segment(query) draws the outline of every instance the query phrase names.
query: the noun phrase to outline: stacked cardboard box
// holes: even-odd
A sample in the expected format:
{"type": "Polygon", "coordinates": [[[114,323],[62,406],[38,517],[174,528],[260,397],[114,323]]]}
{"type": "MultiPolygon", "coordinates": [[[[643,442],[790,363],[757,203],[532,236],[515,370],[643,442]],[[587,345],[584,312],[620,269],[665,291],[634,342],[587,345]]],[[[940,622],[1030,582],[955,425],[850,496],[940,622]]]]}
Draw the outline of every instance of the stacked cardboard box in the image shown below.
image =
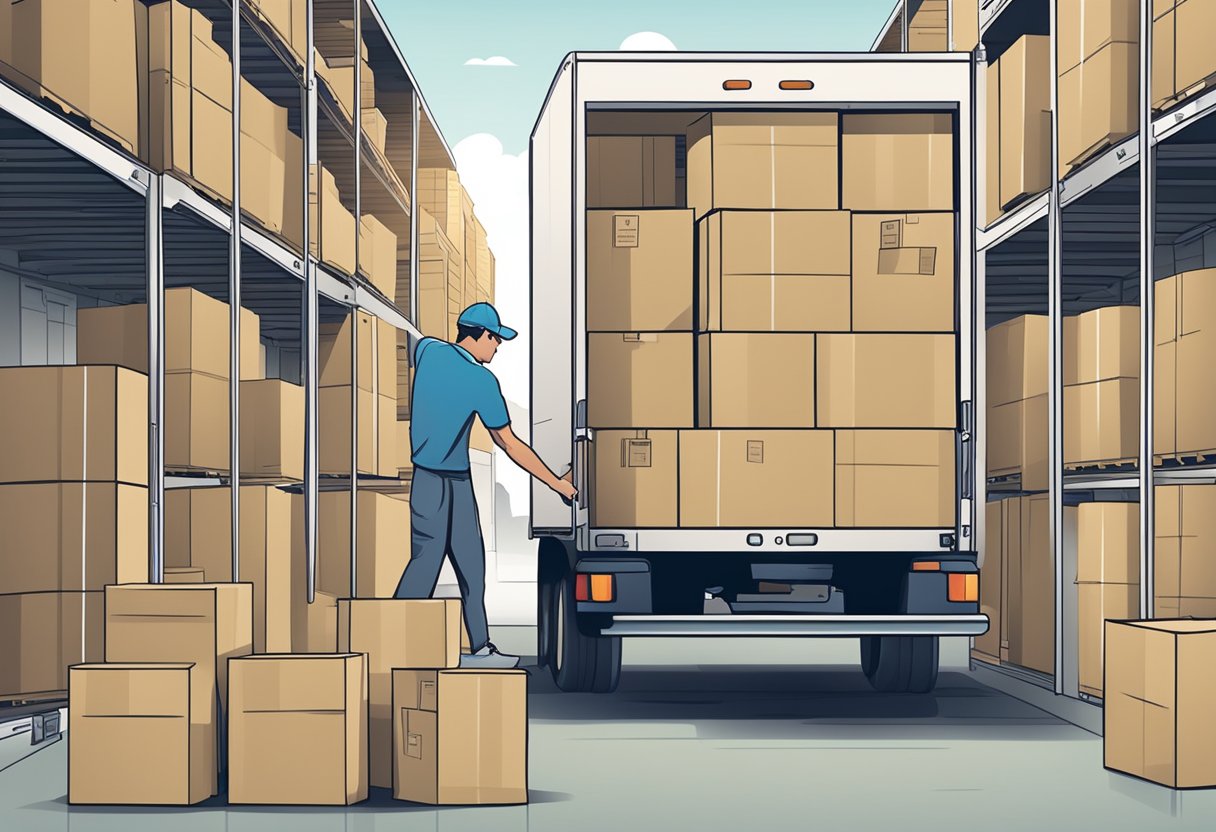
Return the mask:
{"type": "Polygon", "coordinates": [[[1153,46],[1151,80],[1151,92],[1153,108],[1162,109],[1209,86],[1216,71],[1216,56],[1211,47],[1216,35],[1216,7],[1203,0],[1153,0],[1153,46]]]}
{"type": "Polygon", "coordinates": [[[1216,485],[1185,485],[1181,486],[1158,486],[1155,490],[1156,502],[1154,611],[1157,617],[1216,617],[1216,567],[1211,556],[1216,535],[1216,485]]]}
{"type": "Polygon", "coordinates": [[[398,275],[398,236],[373,215],[365,213],[360,216],[359,256],[360,260],[360,270],[369,280],[386,298],[394,299],[396,290],[398,275]]]}
{"type": "Polygon", "coordinates": [[[352,585],[350,575],[351,501],[349,491],[321,492],[318,496],[318,560],[316,586],[324,592],[340,597],[392,598],[410,557],[410,511],[408,502],[397,495],[362,490],[357,493],[356,521],[357,581],[352,585]]]}
{"type": "MultiPolygon", "coordinates": [[[[353,19],[331,21],[314,22],[315,63],[317,74],[326,82],[348,123],[353,124],[355,109],[355,58],[356,42],[353,19]]],[[[375,108],[375,77],[369,63],[369,51],[366,43],[360,36],[358,44],[360,66],[359,73],[360,108],[365,111],[375,108]]]]}
{"type": "Polygon", "coordinates": [[[1138,617],[1139,605],[1138,505],[1134,503],[1112,503],[1095,502],[1081,504],[1077,510],[1078,676],[1080,692],[1099,697],[1103,696],[1103,662],[1105,621],[1138,617]]]}
{"type": "Polygon", "coordinates": [[[1048,318],[1040,315],[1025,315],[988,328],[986,339],[987,361],[987,407],[988,429],[987,468],[989,476],[1020,475],[1022,491],[1040,491],[1048,489],[1047,452],[1048,423],[1047,402],[1047,374],[1048,318]]]}
{"type": "Polygon", "coordinates": [[[419,306],[417,314],[417,324],[423,335],[447,339],[455,338],[453,309],[460,304],[463,290],[463,255],[444,229],[444,225],[424,208],[419,208],[419,306]]]}
{"type": "Polygon", "coordinates": [[[1130,306],[1102,308],[1064,319],[1064,463],[1070,467],[1131,461],[1138,455],[1139,373],[1139,308],[1130,306]]]}
{"type": "Polygon", "coordinates": [[[341,324],[322,324],[319,338],[320,389],[319,407],[319,468],[322,474],[351,474],[352,396],[357,389],[358,432],[357,465],[360,473],[387,476],[397,476],[396,428],[397,408],[397,332],[394,327],[366,313],[357,312],[347,316],[341,324]],[[358,384],[351,383],[352,348],[357,349],[358,363],[358,384]]]}
{"type": "Polygon", "coordinates": [[[276,32],[295,58],[304,65],[308,38],[307,25],[307,0],[251,0],[251,5],[276,32]]]}
{"type": "Polygon", "coordinates": [[[417,171],[418,204],[425,213],[420,216],[420,306],[419,319],[428,322],[423,334],[454,341],[457,336],[456,320],[463,309],[477,301],[477,234],[473,219],[473,204],[454,170],[428,168],[417,171]],[[443,303],[446,299],[446,326],[441,326],[438,320],[443,303]],[[428,297],[421,301],[424,291],[428,297]],[[446,284],[444,278],[446,260],[446,284]]]}
{"type": "Polygon", "coordinates": [[[354,274],[356,270],[355,218],[351,210],[347,208],[333,174],[322,165],[310,167],[309,194],[310,238],[313,255],[329,265],[346,274],[354,274]]]}
{"type": "MultiPolygon", "coordinates": [[[[1007,541],[1007,529],[1012,528],[1010,513],[1015,510],[1020,521],[1020,501],[1013,498],[988,501],[985,505],[985,522],[980,569],[980,612],[989,618],[989,629],[982,635],[974,637],[971,652],[971,658],[990,664],[998,665],[1008,658],[1008,642],[1005,613],[1008,606],[1004,558],[1006,550],[1010,548],[1007,541]]],[[[1020,555],[1020,541],[1017,550],[1020,555]]]]}
{"type": "MultiPolygon", "coordinates": [[[[1008,210],[1027,197],[1044,191],[1050,184],[1051,130],[1050,75],[1050,38],[1042,35],[1025,35],[1005,51],[988,69],[991,78],[994,73],[998,87],[996,100],[991,97],[992,86],[990,81],[989,114],[995,114],[997,129],[988,133],[990,161],[995,148],[998,169],[988,173],[989,187],[995,186],[998,210],[1008,210]]],[[[995,219],[990,201],[988,220],[995,219]]]]}
{"type": "Polygon", "coordinates": [[[1135,0],[1102,0],[1098,2],[1059,3],[1057,22],[1058,113],[1060,141],[1060,175],[1137,130],[1139,3],[1135,0]]]}
{"type": "MultiPolygon", "coordinates": [[[[165,291],[165,468],[171,470],[227,472],[230,466],[228,437],[229,389],[229,305],[191,288],[174,288],[165,291]]],[[[147,372],[147,307],[145,303],[78,310],[77,319],[77,360],[83,364],[111,363],[147,372]]],[[[303,409],[291,406],[292,391],[288,385],[277,384],[264,387],[260,392],[287,404],[277,408],[275,424],[283,442],[263,445],[263,463],[269,468],[298,469],[298,443],[292,448],[284,444],[298,433],[303,409]],[[277,452],[278,459],[266,460],[277,452]]],[[[241,309],[241,379],[246,382],[263,378],[258,318],[254,313],[241,309]]]]}
{"type": "Polygon", "coordinates": [[[944,52],[949,50],[949,41],[948,0],[923,0],[912,15],[908,23],[908,52],[944,52]]]}
{"type": "Polygon", "coordinates": [[[1154,438],[1155,454],[1162,456],[1190,456],[1211,454],[1216,448],[1216,408],[1209,379],[1212,365],[1216,358],[1216,269],[1203,269],[1179,274],[1157,281],[1155,285],[1155,357],[1154,401],[1155,423],[1154,438]]]}
{"type": "Polygon", "coordinates": [[[590,209],[625,207],[670,208],[679,207],[682,201],[676,186],[676,136],[599,136],[587,138],[587,204],[590,209]]]}
{"type": "MultiPolygon", "coordinates": [[[[1001,145],[1000,72],[1000,61],[996,60],[988,64],[984,71],[984,77],[986,104],[984,115],[984,149],[981,154],[984,167],[984,203],[981,217],[986,225],[990,225],[1001,216],[1001,168],[1002,160],[1000,150],[1001,145]]],[[[977,158],[980,152],[977,148],[977,158]]]]}
{"type": "Polygon", "coordinates": [[[4,654],[13,660],[0,663],[0,696],[7,698],[66,690],[68,664],[100,659],[101,591],[106,584],[147,580],[148,555],[147,378],[137,372],[113,366],[0,368],[0,397],[20,405],[6,408],[0,414],[0,577],[0,634],[4,654]]]}
{"type": "Polygon", "coordinates": [[[858,211],[920,212],[954,211],[954,130],[950,114],[845,114],[840,119],[842,192],[839,206],[832,200],[829,206],[858,211]]]}

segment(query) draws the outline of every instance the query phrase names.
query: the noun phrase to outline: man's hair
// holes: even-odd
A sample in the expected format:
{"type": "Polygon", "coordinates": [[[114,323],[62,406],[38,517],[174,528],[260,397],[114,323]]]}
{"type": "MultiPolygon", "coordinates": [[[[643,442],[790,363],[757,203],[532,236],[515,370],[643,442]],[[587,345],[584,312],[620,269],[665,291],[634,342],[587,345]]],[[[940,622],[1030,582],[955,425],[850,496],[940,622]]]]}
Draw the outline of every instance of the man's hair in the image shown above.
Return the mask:
{"type": "Polygon", "coordinates": [[[458,342],[466,338],[470,338],[474,340],[479,340],[486,331],[485,327],[475,326],[468,326],[458,324],[457,341],[458,342]]]}

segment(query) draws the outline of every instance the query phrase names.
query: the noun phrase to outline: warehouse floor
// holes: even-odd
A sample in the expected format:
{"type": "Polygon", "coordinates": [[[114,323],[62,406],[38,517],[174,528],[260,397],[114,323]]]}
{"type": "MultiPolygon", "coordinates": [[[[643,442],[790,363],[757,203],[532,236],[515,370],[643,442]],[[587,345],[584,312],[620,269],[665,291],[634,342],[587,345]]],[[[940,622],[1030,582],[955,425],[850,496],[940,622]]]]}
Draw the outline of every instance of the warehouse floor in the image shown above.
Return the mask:
{"type": "MultiPolygon", "coordinates": [[[[936,694],[916,698],[875,694],[850,662],[856,643],[795,641],[655,641],[625,643],[626,666],[619,692],[606,696],[560,694],[545,673],[531,682],[530,807],[432,809],[393,802],[383,793],[352,809],[236,809],[207,805],[191,810],[132,810],[68,807],[65,802],[66,742],[58,742],[14,764],[28,749],[25,736],[0,741],[0,830],[200,830],[356,830],[593,830],[801,828],[934,830],[1097,829],[1107,830],[1212,829],[1216,824],[1216,792],[1175,792],[1103,770],[1101,738],[977,682],[963,667],[943,671],[936,694]]],[[[495,633],[504,649],[525,647],[530,634],[495,633]]],[[[963,664],[964,651],[944,651],[943,665],[963,664]]]]}

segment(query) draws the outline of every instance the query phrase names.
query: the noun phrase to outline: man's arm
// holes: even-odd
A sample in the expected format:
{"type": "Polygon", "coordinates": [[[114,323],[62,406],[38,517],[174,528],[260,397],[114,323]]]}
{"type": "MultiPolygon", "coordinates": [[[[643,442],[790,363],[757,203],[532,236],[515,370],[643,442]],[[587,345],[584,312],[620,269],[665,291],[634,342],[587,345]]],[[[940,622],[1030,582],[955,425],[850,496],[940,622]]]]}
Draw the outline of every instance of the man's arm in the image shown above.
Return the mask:
{"type": "Polygon", "coordinates": [[[557,477],[539,457],[531,447],[516,436],[509,424],[497,429],[488,429],[495,444],[505,452],[511,460],[532,476],[567,500],[571,500],[577,495],[577,491],[569,479],[557,477]]]}

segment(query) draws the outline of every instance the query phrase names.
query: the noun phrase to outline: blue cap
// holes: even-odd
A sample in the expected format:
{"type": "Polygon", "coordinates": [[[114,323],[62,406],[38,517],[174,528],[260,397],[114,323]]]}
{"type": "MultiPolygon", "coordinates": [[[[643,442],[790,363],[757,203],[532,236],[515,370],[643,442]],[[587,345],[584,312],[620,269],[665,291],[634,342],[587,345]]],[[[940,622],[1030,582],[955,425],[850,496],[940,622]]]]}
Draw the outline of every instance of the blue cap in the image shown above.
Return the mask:
{"type": "Polygon", "coordinates": [[[513,340],[518,334],[515,330],[503,325],[497,311],[491,304],[484,302],[479,302],[468,307],[462,312],[457,321],[458,325],[472,327],[479,327],[489,331],[504,340],[513,340]]]}

